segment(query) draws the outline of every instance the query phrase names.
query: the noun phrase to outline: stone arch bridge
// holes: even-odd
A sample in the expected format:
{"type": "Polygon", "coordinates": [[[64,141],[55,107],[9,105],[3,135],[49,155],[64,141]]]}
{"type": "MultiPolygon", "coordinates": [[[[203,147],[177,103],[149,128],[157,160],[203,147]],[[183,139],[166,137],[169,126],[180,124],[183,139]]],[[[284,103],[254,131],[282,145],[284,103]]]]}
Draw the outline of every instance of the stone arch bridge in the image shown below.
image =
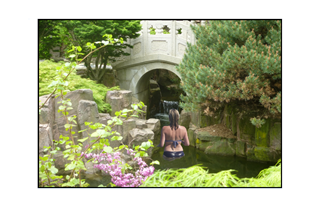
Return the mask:
{"type": "Polygon", "coordinates": [[[177,75],[181,80],[181,76],[175,68],[181,61],[188,43],[195,44],[195,37],[190,27],[191,24],[195,24],[195,22],[186,20],[178,21],[168,21],[156,20],[154,21],[141,21],[142,29],[138,38],[128,40],[128,44],[132,44],[133,48],[127,48],[126,52],[130,54],[129,56],[123,56],[118,58],[116,62],[112,63],[112,67],[116,72],[119,83],[121,89],[129,90],[132,91],[133,96],[147,104],[148,104],[149,90],[149,81],[152,74],[151,71],[158,69],[162,69],[170,71],[177,75]],[[152,29],[156,34],[149,34],[152,29]],[[166,34],[164,30],[169,31],[170,34],[166,34]]]}
{"type": "MultiPolygon", "coordinates": [[[[121,89],[132,91],[133,96],[148,105],[149,89],[150,80],[153,70],[162,69],[170,71],[176,75],[181,79],[181,77],[175,67],[180,63],[184,55],[188,43],[194,44],[196,40],[194,35],[189,25],[195,24],[195,21],[182,20],[178,21],[164,20],[152,20],[154,21],[144,20],[146,21],[141,21],[142,29],[138,38],[128,40],[127,43],[132,45],[134,48],[126,48],[125,52],[131,54],[128,56],[122,56],[116,59],[116,62],[111,64],[121,89]],[[151,31],[156,34],[150,34],[151,31]]],[[[79,66],[76,70],[80,73],[86,69],[84,66],[79,66]]],[[[204,21],[200,21],[203,26],[204,21]]]]}

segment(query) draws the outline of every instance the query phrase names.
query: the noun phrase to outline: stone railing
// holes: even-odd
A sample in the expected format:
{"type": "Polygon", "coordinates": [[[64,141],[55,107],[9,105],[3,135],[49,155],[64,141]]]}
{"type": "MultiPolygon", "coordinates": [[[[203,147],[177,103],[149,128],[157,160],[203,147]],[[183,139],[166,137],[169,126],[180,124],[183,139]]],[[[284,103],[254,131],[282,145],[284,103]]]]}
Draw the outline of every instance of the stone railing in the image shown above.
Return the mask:
{"type": "Polygon", "coordinates": [[[190,27],[191,24],[195,24],[194,21],[189,21],[185,20],[179,21],[170,21],[155,20],[153,21],[141,21],[142,29],[138,38],[134,39],[130,39],[126,42],[134,47],[132,48],[128,48],[124,51],[130,54],[130,56],[122,56],[116,59],[117,61],[111,64],[114,68],[117,65],[122,62],[138,58],[144,57],[150,55],[159,54],[176,57],[182,59],[183,56],[188,43],[195,44],[195,37],[190,27]],[[166,30],[169,34],[163,31],[166,30]],[[156,34],[149,34],[154,33],[156,34]]]}

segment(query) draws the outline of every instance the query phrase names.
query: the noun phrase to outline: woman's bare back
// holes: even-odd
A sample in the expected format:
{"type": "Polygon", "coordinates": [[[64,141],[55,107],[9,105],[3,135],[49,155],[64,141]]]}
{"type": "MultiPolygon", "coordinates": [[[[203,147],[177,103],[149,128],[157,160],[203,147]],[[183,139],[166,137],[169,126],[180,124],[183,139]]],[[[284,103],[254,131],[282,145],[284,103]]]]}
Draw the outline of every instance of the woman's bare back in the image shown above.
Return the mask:
{"type": "Polygon", "coordinates": [[[179,141],[177,140],[182,140],[185,146],[189,146],[189,142],[186,128],[182,126],[179,126],[178,129],[175,130],[170,128],[170,126],[165,126],[162,128],[161,135],[160,145],[161,147],[165,146],[164,151],[183,151],[183,149],[181,145],[181,141],[179,141]],[[177,143],[176,148],[174,148],[174,144],[172,141],[178,141],[178,145],[177,143]]]}

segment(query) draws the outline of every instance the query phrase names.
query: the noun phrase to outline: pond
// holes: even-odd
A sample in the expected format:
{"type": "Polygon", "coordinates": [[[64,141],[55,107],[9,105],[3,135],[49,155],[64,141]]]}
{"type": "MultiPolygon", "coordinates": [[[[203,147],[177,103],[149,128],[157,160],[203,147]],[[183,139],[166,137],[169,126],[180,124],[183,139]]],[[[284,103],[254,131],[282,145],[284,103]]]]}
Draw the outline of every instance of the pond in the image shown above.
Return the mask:
{"type": "MultiPolygon", "coordinates": [[[[151,159],[160,161],[160,165],[154,165],[156,170],[163,170],[173,168],[186,168],[190,167],[194,165],[200,164],[204,167],[209,170],[209,173],[216,173],[225,170],[233,169],[236,170],[235,174],[240,178],[246,178],[256,177],[260,171],[276,164],[272,162],[256,162],[248,161],[244,158],[232,156],[225,156],[213,155],[205,154],[203,151],[199,150],[192,146],[183,146],[185,156],[179,159],[168,161],[163,158],[163,148],[159,148],[154,149],[151,159]]],[[[160,111],[155,116],[149,118],[156,118],[160,119],[161,124],[161,128],[166,125],[169,125],[169,120],[168,115],[169,109],[174,108],[180,111],[180,109],[178,105],[178,101],[171,100],[169,101],[165,100],[160,103],[160,111]]],[[[87,179],[86,180],[90,185],[90,187],[96,187],[102,184],[107,187],[111,181],[111,177],[99,173],[94,175],[84,175],[80,176],[87,179]]],[[[158,145],[160,141],[160,136],[154,137],[154,146],[158,145]]]]}
{"type": "MultiPolygon", "coordinates": [[[[171,168],[185,168],[190,167],[194,165],[200,164],[204,167],[209,170],[209,173],[216,173],[225,170],[233,169],[237,171],[236,174],[239,178],[249,177],[256,177],[260,171],[271,166],[275,165],[277,163],[265,162],[256,162],[248,161],[244,158],[232,156],[225,156],[213,155],[205,154],[203,151],[199,150],[192,146],[183,146],[185,156],[181,158],[171,161],[165,160],[163,157],[163,148],[159,148],[155,150],[152,156],[152,160],[158,160],[160,163],[160,165],[155,165],[155,169],[162,169],[160,170],[171,168]]],[[[154,143],[155,146],[159,143],[154,143]]]]}
{"type": "MultiPolygon", "coordinates": [[[[209,173],[216,173],[225,170],[233,169],[236,170],[235,174],[240,178],[245,178],[256,177],[260,171],[276,164],[277,163],[265,162],[257,162],[247,161],[245,158],[229,156],[209,155],[204,153],[203,151],[199,150],[194,147],[190,146],[183,146],[185,156],[179,159],[171,161],[165,160],[163,157],[163,148],[159,148],[155,149],[151,159],[160,161],[160,165],[154,165],[156,170],[163,170],[171,168],[185,168],[190,167],[194,165],[200,164],[208,170],[209,170],[209,173]]],[[[80,178],[85,178],[90,185],[89,187],[97,187],[101,184],[108,186],[111,181],[111,177],[104,174],[98,173],[93,175],[87,174],[88,175],[82,174],[80,178]]],[[[154,143],[155,146],[159,143],[154,143]]]]}
{"type": "MultiPolygon", "coordinates": [[[[220,171],[225,170],[233,169],[237,171],[236,173],[239,178],[249,177],[253,177],[257,176],[259,172],[263,169],[267,168],[276,164],[272,162],[257,162],[247,161],[246,158],[228,156],[210,155],[206,154],[202,151],[195,148],[191,146],[183,146],[185,156],[179,159],[171,161],[168,161],[163,158],[163,148],[159,148],[154,150],[152,157],[153,160],[157,160],[160,162],[160,166],[155,164],[155,169],[181,168],[185,168],[190,167],[197,164],[201,164],[208,169],[210,173],[216,173],[220,171]]],[[[180,111],[179,105],[178,101],[169,100],[171,101],[164,100],[161,104],[160,111],[152,118],[156,118],[160,119],[161,128],[166,125],[170,125],[168,114],[170,109],[174,108],[180,111]]],[[[154,146],[158,145],[160,141],[160,136],[154,138],[154,146]]]]}

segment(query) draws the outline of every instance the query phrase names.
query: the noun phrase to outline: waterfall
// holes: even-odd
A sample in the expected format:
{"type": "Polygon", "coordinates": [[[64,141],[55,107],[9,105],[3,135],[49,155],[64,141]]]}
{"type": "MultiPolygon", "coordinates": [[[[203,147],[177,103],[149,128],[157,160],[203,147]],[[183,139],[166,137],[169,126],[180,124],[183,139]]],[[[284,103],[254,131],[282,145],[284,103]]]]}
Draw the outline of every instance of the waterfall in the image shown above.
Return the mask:
{"type": "Polygon", "coordinates": [[[168,101],[164,100],[162,104],[163,105],[162,109],[163,107],[163,111],[160,111],[160,113],[163,112],[161,113],[169,114],[169,110],[172,109],[176,109],[178,110],[179,108],[178,101],[168,101]]]}
{"type": "Polygon", "coordinates": [[[169,113],[170,109],[179,109],[179,105],[178,101],[170,101],[164,100],[164,101],[159,103],[159,108],[160,108],[158,113],[156,115],[155,113],[155,118],[159,119],[161,123],[161,127],[170,124],[169,119],[169,113]]]}

